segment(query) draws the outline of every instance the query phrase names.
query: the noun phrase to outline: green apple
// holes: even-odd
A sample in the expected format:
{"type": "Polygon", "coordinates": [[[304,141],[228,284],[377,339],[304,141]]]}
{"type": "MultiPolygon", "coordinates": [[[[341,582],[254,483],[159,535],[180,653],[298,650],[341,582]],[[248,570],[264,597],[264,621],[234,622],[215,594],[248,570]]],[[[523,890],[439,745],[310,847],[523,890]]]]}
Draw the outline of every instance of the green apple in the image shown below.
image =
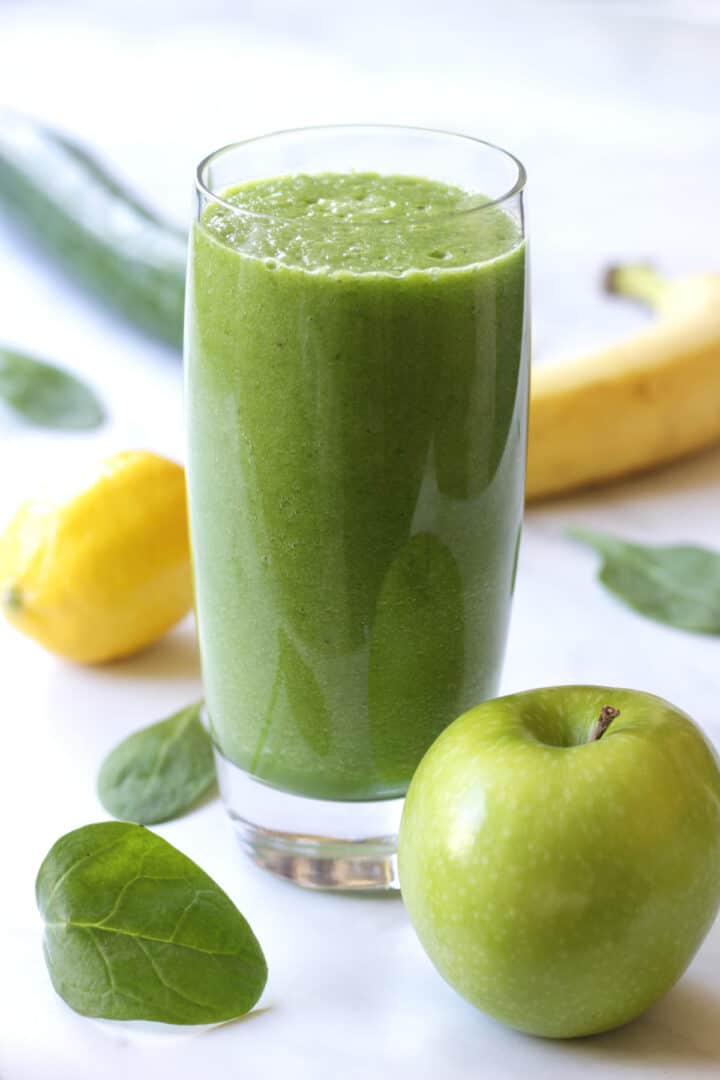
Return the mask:
{"type": "Polygon", "coordinates": [[[607,1030],[633,1019],[667,991],[682,974],[713,923],[720,901],[720,770],[712,748],[688,716],[659,697],[631,690],[584,686],[562,686],[516,694],[485,703],[461,716],[440,735],[422,760],[407,795],[399,837],[399,873],[403,898],[419,939],[442,976],[475,1006],[516,1029],[538,1035],[569,1038],[607,1030]]]}

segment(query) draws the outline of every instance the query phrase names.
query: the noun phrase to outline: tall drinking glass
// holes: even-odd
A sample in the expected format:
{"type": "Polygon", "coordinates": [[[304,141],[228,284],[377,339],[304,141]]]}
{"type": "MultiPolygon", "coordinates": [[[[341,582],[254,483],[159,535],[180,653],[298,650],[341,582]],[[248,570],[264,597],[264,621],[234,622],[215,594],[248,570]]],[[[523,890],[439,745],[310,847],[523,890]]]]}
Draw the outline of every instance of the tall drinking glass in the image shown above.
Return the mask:
{"type": "Polygon", "coordinates": [[[220,149],[197,168],[197,214],[190,245],[186,329],[189,496],[198,626],[208,719],[216,750],[221,793],[245,848],[258,863],[303,885],[341,890],[395,887],[394,847],[403,794],[423,753],[454,716],[495,694],[504,650],[522,519],[528,389],[524,168],[510,153],[473,138],[418,129],[352,126],[282,132],[220,149]]]}

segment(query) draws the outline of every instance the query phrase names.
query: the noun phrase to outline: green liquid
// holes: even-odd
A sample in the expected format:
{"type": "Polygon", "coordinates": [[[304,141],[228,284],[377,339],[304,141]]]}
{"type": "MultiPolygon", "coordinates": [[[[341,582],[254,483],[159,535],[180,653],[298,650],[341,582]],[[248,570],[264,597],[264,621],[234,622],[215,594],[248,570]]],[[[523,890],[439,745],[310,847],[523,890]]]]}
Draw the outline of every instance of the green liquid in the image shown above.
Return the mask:
{"type": "Polygon", "coordinates": [[[199,632],[206,696],[214,737],[224,756],[271,785],[299,794],[330,799],[375,799],[402,795],[423,752],[454,716],[496,691],[506,634],[522,513],[527,395],[525,340],[525,250],[513,220],[497,206],[474,209],[482,200],[453,187],[421,178],[354,173],[289,176],[242,185],[225,193],[230,206],[210,206],[192,236],[187,332],[190,509],[199,632]]]}

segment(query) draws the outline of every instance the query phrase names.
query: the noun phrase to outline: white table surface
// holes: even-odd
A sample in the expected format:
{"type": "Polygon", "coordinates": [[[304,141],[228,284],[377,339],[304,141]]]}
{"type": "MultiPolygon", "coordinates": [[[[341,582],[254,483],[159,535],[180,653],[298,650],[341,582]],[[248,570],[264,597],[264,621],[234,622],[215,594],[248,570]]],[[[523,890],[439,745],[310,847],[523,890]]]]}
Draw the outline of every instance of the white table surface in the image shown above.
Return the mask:
{"type": "MultiPolygon", "coordinates": [[[[457,128],[504,143],[528,165],[533,246],[536,355],[541,360],[622,334],[646,317],[625,304],[600,298],[596,283],[602,266],[620,257],[651,257],[668,270],[718,269],[718,226],[720,5],[715,2],[480,2],[476,0],[369,0],[351,5],[320,0],[60,2],[0,3],[0,104],[25,109],[85,138],[180,219],[188,216],[192,165],[213,146],[266,130],[316,122],[380,120],[457,128]]],[[[89,671],[58,662],[4,626],[0,627],[2,686],[2,885],[0,889],[0,1080],[71,1080],[221,1077],[333,1080],[337,1078],[606,1077],[717,1076],[720,1069],[720,925],[716,926],[681,983],[642,1019],[611,1035],[564,1044],[533,1040],[505,1030],[472,1009],[444,984],[421,951],[399,900],[361,900],[305,893],[256,871],[240,854],[218,803],[157,829],[212,873],[248,916],[266,949],[271,975],[259,1008],[246,1020],[208,1031],[93,1022],[76,1016],[54,994],[44,968],[32,886],[40,861],[59,834],[105,816],[94,795],[94,778],[103,754],[127,733],[198,697],[200,684],[192,627],[189,622],[141,657],[89,671]]],[[[584,681],[647,688],[681,705],[720,743],[718,640],[673,631],[634,616],[594,582],[594,557],[562,537],[566,523],[581,523],[645,540],[720,544],[720,449],[646,478],[528,511],[503,689],[584,681]]],[[[183,456],[180,368],[172,354],[121,325],[63,281],[0,222],[0,339],[44,353],[89,376],[111,406],[111,422],[95,436],[43,436],[0,414],[0,517],[39,483],[58,481],[81,462],[115,449],[140,445],[183,456]]]]}

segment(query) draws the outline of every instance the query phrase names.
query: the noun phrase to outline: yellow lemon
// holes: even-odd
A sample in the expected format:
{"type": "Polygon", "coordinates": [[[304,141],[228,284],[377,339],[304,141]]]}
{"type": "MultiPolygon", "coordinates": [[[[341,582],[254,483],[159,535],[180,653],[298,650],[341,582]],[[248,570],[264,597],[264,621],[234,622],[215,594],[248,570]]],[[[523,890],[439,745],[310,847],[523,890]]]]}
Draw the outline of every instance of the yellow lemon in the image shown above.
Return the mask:
{"type": "Polygon", "coordinates": [[[0,604],[11,624],[53,652],[78,662],[95,663],[132,654],[157,639],[188,612],[192,603],[192,593],[184,471],[178,464],[151,452],[120,452],[101,463],[65,496],[31,500],[22,505],[0,539],[0,604]]]}

